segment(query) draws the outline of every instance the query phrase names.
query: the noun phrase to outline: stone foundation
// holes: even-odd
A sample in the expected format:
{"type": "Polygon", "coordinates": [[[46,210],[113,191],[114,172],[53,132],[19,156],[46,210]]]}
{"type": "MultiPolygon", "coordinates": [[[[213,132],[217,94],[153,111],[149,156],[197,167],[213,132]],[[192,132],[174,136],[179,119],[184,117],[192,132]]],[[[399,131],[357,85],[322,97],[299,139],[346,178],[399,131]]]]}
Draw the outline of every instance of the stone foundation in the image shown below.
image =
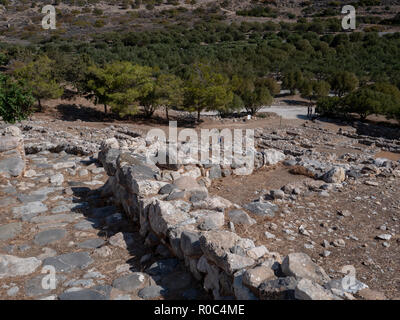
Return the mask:
{"type": "Polygon", "coordinates": [[[170,170],[162,170],[156,166],[147,164],[144,157],[136,154],[119,150],[117,141],[108,141],[103,145],[99,158],[110,178],[102,189],[103,197],[112,196],[117,204],[121,205],[131,221],[140,224],[140,232],[147,246],[155,248],[160,244],[166,246],[173,255],[184,261],[187,267],[198,281],[201,281],[205,289],[213,294],[215,299],[243,299],[247,300],[260,299],[341,299],[321,286],[330,280],[322,269],[313,263],[309,257],[302,253],[290,255],[282,260],[278,253],[269,252],[265,246],[256,246],[251,239],[241,238],[235,233],[232,221],[226,221],[227,217],[237,217],[237,212],[231,215],[230,212],[241,210],[243,215],[247,214],[242,208],[221,197],[209,195],[206,182],[212,169],[201,166],[184,166],[170,170]]]}

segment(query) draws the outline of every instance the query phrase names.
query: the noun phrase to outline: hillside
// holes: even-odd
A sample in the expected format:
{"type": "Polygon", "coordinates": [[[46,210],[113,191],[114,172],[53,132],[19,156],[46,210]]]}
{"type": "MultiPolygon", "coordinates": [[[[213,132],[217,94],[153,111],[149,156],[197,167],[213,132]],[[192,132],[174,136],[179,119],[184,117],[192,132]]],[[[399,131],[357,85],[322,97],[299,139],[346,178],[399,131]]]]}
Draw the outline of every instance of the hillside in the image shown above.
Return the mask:
{"type": "MultiPolygon", "coordinates": [[[[341,16],[341,7],[350,2],[341,0],[305,1],[298,0],[286,1],[278,1],[270,0],[264,1],[216,0],[156,0],[108,1],[94,0],[61,0],[52,2],[57,8],[57,30],[50,33],[53,35],[78,38],[91,38],[94,34],[112,31],[138,31],[152,29],[174,24],[192,25],[199,21],[223,21],[228,23],[255,22],[263,23],[269,21],[278,22],[296,22],[299,18],[316,19],[324,19],[341,16]]],[[[41,21],[43,17],[41,10],[44,5],[53,1],[1,0],[0,5],[0,40],[6,41],[25,40],[40,40],[49,36],[49,32],[41,28],[41,21]]],[[[352,3],[357,9],[359,28],[374,26],[380,31],[399,29],[399,19],[393,20],[400,11],[400,1],[394,0],[381,1],[377,0],[359,0],[352,3]]]]}

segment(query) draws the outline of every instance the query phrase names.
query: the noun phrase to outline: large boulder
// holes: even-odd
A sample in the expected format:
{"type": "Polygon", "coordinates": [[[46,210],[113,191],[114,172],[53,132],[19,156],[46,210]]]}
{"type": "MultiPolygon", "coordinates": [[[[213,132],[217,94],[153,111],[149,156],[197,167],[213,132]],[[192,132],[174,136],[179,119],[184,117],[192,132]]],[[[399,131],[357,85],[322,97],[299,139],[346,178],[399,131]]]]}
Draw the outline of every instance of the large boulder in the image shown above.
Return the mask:
{"type": "Polygon", "coordinates": [[[346,173],[344,169],[340,167],[336,167],[331,169],[323,175],[322,179],[326,182],[329,183],[342,183],[346,178],[346,173]]]}
{"type": "Polygon", "coordinates": [[[267,280],[261,283],[259,287],[259,295],[262,300],[293,300],[295,297],[295,289],[298,282],[296,278],[292,277],[279,277],[281,278],[267,280]]]}
{"type": "Polygon", "coordinates": [[[156,200],[153,204],[150,205],[148,212],[148,217],[152,231],[158,236],[162,238],[166,237],[170,229],[174,228],[194,222],[187,213],[177,208],[174,204],[169,202],[161,201],[156,200]]]}
{"type": "Polygon", "coordinates": [[[309,279],[314,281],[321,285],[329,281],[330,279],[323,269],[314,263],[308,255],[304,253],[291,253],[287,256],[286,256],[281,265],[282,271],[286,276],[292,276],[298,279],[303,278],[309,279]]]}
{"type": "Polygon", "coordinates": [[[100,162],[103,166],[108,176],[114,176],[117,170],[117,160],[121,152],[119,149],[102,149],[98,156],[100,162]]]}
{"type": "Polygon", "coordinates": [[[339,299],[327,290],[325,289],[317,283],[309,279],[304,278],[299,281],[295,289],[295,298],[299,300],[334,300],[339,299]]]}
{"type": "Polygon", "coordinates": [[[232,253],[233,249],[239,246],[243,246],[244,240],[234,233],[222,230],[216,231],[216,230],[205,232],[200,236],[200,245],[203,252],[206,257],[229,274],[232,274],[236,271],[253,265],[256,262],[251,258],[234,253],[232,253]]]}
{"type": "Polygon", "coordinates": [[[265,281],[275,278],[275,274],[273,269],[268,267],[269,266],[261,265],[254,268],[248,270],[244,273],[243,278],[243,283],[248,287],[254,292],[257,292],[257,288],[265,281]]]}
{"type": "MultiPolygon", "coordinates": [[[[193,178],[189,176],[183,176],[175,180],[173,185],[178,189],[184,191],[187,196],[196,198],[196,200],[202,200],[206,199],[208,195],[208,191],[206,187],[204,186],[199,185],[197,181],[193,178]]],[[[194,200],[193,198],[192,201],[194,200]]]]}
{"type": "Polygon", "coordinates": [[[265,149],[267,150],[263,150],[264,157],[264,161],[265,165],[274,165],[282,161],[286,158],[285,154],[277,150],[273,149],[265,149]]]}
{"type": "Polygon", "coordinates": [[[181,248],[183,252],[186,256],[198,257],[202,256],[203,253],[200,246],[200,234],[195,232],[185,231],[181,233],[181,243],[180,241],[181,248]]]}
{"type": "Polygon", "coordinates": [[[236,209],[228,211],[229,220],[235,224],[250,225],[250,226],[256,223],[256,220],[252,219],[245,211],[237,209],[236,209]]]}

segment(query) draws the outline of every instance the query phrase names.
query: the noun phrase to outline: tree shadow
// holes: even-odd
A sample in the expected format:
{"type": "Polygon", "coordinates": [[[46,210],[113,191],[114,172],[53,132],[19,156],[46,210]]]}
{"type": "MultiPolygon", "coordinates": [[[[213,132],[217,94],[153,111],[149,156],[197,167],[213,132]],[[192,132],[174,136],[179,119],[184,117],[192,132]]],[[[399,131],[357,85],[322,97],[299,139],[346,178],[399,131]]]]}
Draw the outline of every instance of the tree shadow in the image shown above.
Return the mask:
{"type": "Polygon", "coordinates": [[[150,117],[146,117],[144,114],[140,113],[133,116],[129,116],[124,118],[123,120],[132,121],[136,124],[148,125],[152,125],[156,126],[163,125],[168,126],[170,121],[176,121],[178,127],[184,127],[193,128],[200,124],[196,121],[195,117],[186,116],[182,115],[173,115],[175,116],[170,115],[168,120],[165,116],[154,115],[150,117]]]}
{"type": "Polygon", "coordinates": [[[306,106],[308,103],[304,101],[295,100],[289,99],[285,99],[281,101],[285,102],[284,103],[290,106],[306,106]]]}
{"type": "Polygon", "coordinates": [[[341,126],[351,126],[356,129],[356,133],[359,135],[370,136],[368,137],[383,138],[393,140],[400,139],[400,125],[383,121],[369,120],[371,119],[360,120],[360,118],[354,115],[349,115],[345,117],[333,117],[319,116],[315,119],[322,122],[331,123],[341,126]]]}
{"type": "Polygon", "coordinates": [[[61,120],[66,121],[75,121],[79,120],[87,122],[109,122],[115,120],[114,115],[110,114],[107,115],[102,112],[91,107],[87,107],[82,105],[72,104],[61,104],[56,107],[58,112],[61,114],[61,120]]]}
{"type": "Polygon", "coordinates": [[[303,120],[311,120],[309,121],[315,120],[315,118],[311,118],[306,115],[303,115],[299,114],[295,116],[298,117],[296,118],[303,120]]]}
{"type": "Polygon", "coordinates": [[[134,123],[140,125],[144,125],[157,126],[164,125],[168,126],[170,121],[177,121],[177,127],[195,128],[199,124],[195,116],[186,114],[178,115],[170,115],[168,120],[166,117],[156,114],[149,117],[140,112],[134,115],[130,115],[123,117],[111,112],[107,114],[92,107],[74,104],[59,104],[56,108],[61,116],[60,120],[73,122],[79,120],[87,122],[112,122],[117,120],[126,122],[127,123],[134,123]]]}

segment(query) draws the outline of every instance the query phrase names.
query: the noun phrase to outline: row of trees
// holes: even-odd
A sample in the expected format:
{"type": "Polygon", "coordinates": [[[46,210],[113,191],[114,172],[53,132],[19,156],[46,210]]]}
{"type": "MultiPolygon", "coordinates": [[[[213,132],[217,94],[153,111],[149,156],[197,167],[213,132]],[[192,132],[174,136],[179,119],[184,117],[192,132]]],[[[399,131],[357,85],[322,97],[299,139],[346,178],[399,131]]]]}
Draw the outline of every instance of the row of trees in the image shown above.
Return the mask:
{"type": "Polygon", "coordinates": [[[358,88],[360,83],[359,80],[355,74],[347,71],[340,71],[332,74],[330,78],[325,80],[319,80],[313,79],[308,76],[303,74],[299,69],[291,71],[283,75],[282,87],[290,91],[291,94],[295,94],[299,91],[303,97],[309,99],[311,103],[312,99],[318,100],[320,98],[328,96],[331,92],[340,98],[349,93],[352,92],[358,88]]]}
{"type": "MultiPolygon", "coordinates": [[[[122,117],[136,114],[141,110],[146,117],[151,117],[157,109],[164,108],[167,119],[171,108],[197,113],[198,122],[202,111],[216,111],[223,115],[231,114],[244,108],[251,114],[257,113],[261,107],[270,105],[273,99],[272,95],[279,93],[280,87],[274,79],[270,78],[240,77],[236,75],[232,77],[215,71],[211,65],[203,63],[194,63],[189,69],[186,77],[182,78],[174,74],[162,72],[158,69],[134,64],[124,61],[117,61],[100,66],[92,65],[87,68],[80,77],[78,81],[62,82],[56,70],[54,61],[44,55],[26,64],[16,63],[13,72],[14,81],[7,77],[2,77],[36,99],[39,110],[42,110],[42,100],[60,98],[64,91],[63,86],[73,85],[84,95],[92,99],[97,104],[103,105],[105,114],[110,111],[122,117]]],[[[7,121],[19,120],[27,116],[32,108],[27,108],[33,103],[25,103],[22,113],[9,107],[9,102],[5,102],[0,115],[7,121]]],[[[10,95],[4,94],[4,102],[14,98],[10,95]]]]}
{"type": "Polygon", "coordinates": [[[279,93],[279,85],[274,79],[270,78],[240,77],[236,75],[230,78],[228,75],[215,71],[211,65],[203,63],[196,63],[191,65],[185,78],[169,73],[160,72],[159,70],[145,66],[135,65],[129,62],[113,62],[102,67],[96,66],[89,67],[86,77],[86,86],[85,91],[93,96],[95,102],[103,104],[106,114],[110,105],[112,111],[122,116],[137,114],[140,106],[145,116],[151,117],[157,109],[164,108],[168,119],[168,111],[173,108],[197,113],[197,121],[200,121],[201,111],[216,111],[223,115],[227,115],[245,109],[252,115],[256,114],[261,107],[270,105],[273,99],[272,95],[279,93]]]}
{"type": "MultiPolygon", "coordinates": [[[[96,104],[103,104],[105,114],[110,111],[122,117],[136,114],[141,110],[146,117],[151,117],[157,109],[164,108],[168,120],[170,109],[184,110],[197,113],[198,122],[202,111],[216,111],[225,116],[244,109],[250,114],[254,115],[264,106],[270,105],[274,96],[278,94],[281,88],[277,81],[270,77],[255,77],[234,75],[230,77],[226,74],[215,71],[213,66],[203,63],[195,63],[189,68],[185,78],[150,67],[133,64],[125,61],[108,63],[103,66],[90,65],[75,81],[63,82],[55,71],[55,62],[46,56],[40,56],[39,58],[26,64],[16,63],[13,72],[13,78],[1,74],[0,101],[0,114],[5,121],[12,122],[26,118],[34,110],[32,106],[35,98],[39,109],[43,108],[41,100],[60,98],[64,91],[63,86],[72,85],[84,95],[93,99],[96,104]]],[[[371,114],[382,114],[392,118],[400,119],[400,90],[395,86],[385,82],[359,85],[359,80],[354,74],[344,71],[335,73],[328,81],[311,79],[300,70],[295,70],[282,75],[282,88],[290,90],[293,95],[299,91],[304,98],[317,101],[317,109],[321,114],[345,116],[350,113],[358,113],[363,120],[371,114]],[[332,91],[335,95],[328,97],[332,91]]]]}
{"type": "MultiPolygon", "coordinates": [[[[332,34],[323,34],[300,28],[283,28],[275,29],[269,24],[247,23],[229,24],[202,21],[192,27],[178,24],[160,29],[142,32],[124,32],[99,34],[91,41],[53,38],[28,46],[0,43],[0,67],[13,72],[12,77],[17,80],[24,80],[40,107],[42,100],[61,96],[64,87],[74,87],[82,94],[89,95],[98,103],[105,105],[107,109],[123,116],[141,111],[149,116],[158,108],[176,108],[190,111],[215,110],[225,115],[245,107],[250,113],[256,113],[261,105],[268,105],[280,89],[276,80],[282,80],[282,88],[301,95],[311,101],[317,101],[332,93],[340,99],[374,83],[390,83],[400,88],[400,33],[380,37],[376,34],[359,32],[332,34]]],[[[296,26],[304,24],[300,21],[296,26]]]]}
{"type": "Polygon", "coordinates": [[[372,114],[381,115],[400,120],[400,91],[396,86],[383,82],[372,84],[362,86],[342,97],[337,96],[320,98],[317,103],[317,111],[321,114],[331,116],[337,116],[346,117],[352,113],[358,114],[363,121],[368,116],[372,114]]]}

